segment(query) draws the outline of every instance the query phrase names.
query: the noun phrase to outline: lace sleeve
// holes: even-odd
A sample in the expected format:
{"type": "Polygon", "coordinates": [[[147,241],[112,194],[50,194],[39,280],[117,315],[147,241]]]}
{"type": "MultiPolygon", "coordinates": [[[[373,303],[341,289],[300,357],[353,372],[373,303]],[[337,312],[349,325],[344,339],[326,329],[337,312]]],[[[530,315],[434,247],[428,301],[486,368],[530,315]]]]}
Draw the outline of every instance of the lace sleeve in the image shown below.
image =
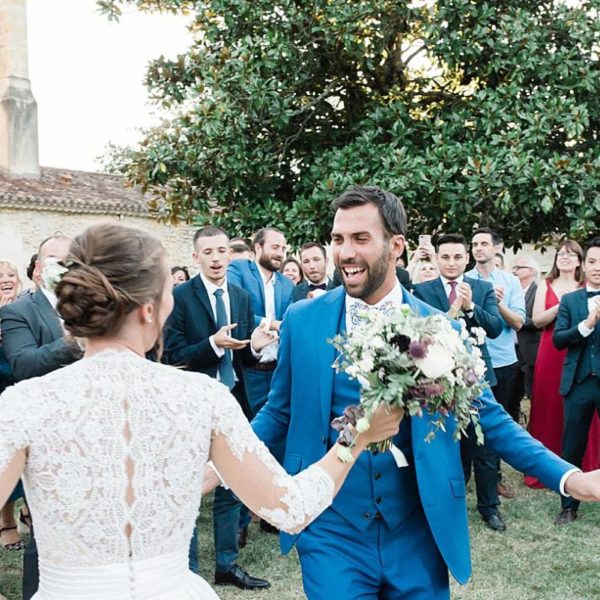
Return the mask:
{"type": "Polygon", "coordinates": [[[213,389],[215,395],[212,430],[211,457],[223,479],[249,508],[278,528],[288,533],[297,533],[305,527],[331,504],[334,491],[334,481],[319,465],[313,465],[292,477],[280,466],[263,443],[258,439],[234,398],[219,383],[213,389]]]}
{"type": "Polygon", "coordinates": [[[13,385],[0,395],[0,506],[2,506],[16,484],[21,474],[25,460],[25,453],[30,441],[27,429],[26,417],[27,411],[24,411],[20,401],[21,393],[13,385]]]}

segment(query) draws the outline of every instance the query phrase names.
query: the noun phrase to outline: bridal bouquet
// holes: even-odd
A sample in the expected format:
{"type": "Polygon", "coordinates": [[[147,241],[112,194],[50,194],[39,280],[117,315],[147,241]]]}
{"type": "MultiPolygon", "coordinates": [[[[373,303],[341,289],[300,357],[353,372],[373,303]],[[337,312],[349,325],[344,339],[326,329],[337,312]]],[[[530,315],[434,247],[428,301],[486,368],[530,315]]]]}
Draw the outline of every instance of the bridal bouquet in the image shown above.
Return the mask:
{"type": "MultiPolygon", "coordinates": [[[[479,443],[483,441],[477,407],[472,404],[485,387],[485,365],[477,345],[483,342],[484,331],[474,330],[470,335],[464,326],[460,332],[454,329],[449,319],[441,314],[422,317],[414,314],[408,305],[402,305],[398,311],[388,314],[375,310],[367,310],[360,315],[362,323],[356,326],[349,336],[336,336],[331,342],[340,353],[333,366],[359,381],[362,389],[360,405],[347,407],[343,416],[333,420],[332,425],[339,433],[339,458],[344,461],[353,461],[350,449],[354,443],[354,434],[350,427],[360,434],[368,429],[371,416],[382,403],[390,407],[400,407],[412,416],[422,416],[424,412],[433,415],[432,428],[425,439],[431,441],[439,429],[445,432],[448,418],[456,422],[453,434],[456,440],[466,433],[467,426],[473,422],[479,443]]],[[[370,445],[370,450],[386,451],[392,447],[392,439],[370,445]]]]}

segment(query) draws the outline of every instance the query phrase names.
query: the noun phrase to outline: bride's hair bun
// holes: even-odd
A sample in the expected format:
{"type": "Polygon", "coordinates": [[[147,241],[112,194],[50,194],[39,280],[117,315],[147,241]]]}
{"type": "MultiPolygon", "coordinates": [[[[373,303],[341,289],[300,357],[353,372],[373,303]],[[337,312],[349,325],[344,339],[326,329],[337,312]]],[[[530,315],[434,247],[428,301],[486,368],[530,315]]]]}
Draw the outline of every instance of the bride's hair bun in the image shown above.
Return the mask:
{"type": "Polygon", "coordinates": [[[159,240],[142,231],[113,224],[100,224],[89,228],[72,242],[66,262],[69,267],[56,288],[57,309],[68,331],[76,337],[96,337],[114,333],[120,329],[126,316],[137,307],[147,302],[158,304],[164,286],[167,273],[162,263],[164,250],[159,240]]]}

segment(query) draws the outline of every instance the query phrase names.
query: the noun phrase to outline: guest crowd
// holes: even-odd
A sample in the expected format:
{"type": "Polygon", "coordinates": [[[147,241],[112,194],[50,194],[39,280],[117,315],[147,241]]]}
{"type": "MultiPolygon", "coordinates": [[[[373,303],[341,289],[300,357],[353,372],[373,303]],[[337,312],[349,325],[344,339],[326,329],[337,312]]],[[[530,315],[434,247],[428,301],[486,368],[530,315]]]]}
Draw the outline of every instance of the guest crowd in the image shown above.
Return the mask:
{"type": "MultiPolygon", "coordinates": [[[[396,272],[401,284],[418,298],[464,323],[468,329],[483,328],[487,338],[481,349],[487,368],[487,380],[497,401],[549,449],[585,471],[600,468],[600,364],[598,319],[600,314],[600,238],[595,238],[584,248],[570,239],[557,246],[549,272],[543,276],[533,255],[517,254],[511,266],[505,266],[501,237],[489,228],[479,228],[467,239],[457,232],[440,235],[433,244],[430,236],[423,234],[409,260],[399,259],[396,272]],[[532,401],[528,420],[521,409],[524,397],[532,401]]],[[[183,265],[172,266],[175,305],[164,329],[164,362],[218,379],[231,390],[249,420],[253,419],[267,400],[277,362],[278,335],[287,307],[297,301],[310,301],[341,284],[339,273],[330,267],[325,246],[308,240],[292,257],[284,233],[271,226],[257,231],[252,241],[229,237],[224,230],[208,225],[197,230],[190,248],[196,274],[183,265]]],[[[67,336],[56,310],[56,298],[43,277],[51,262],[65,260],[71,239],[55,234],[42,242],[27,268],[28,290],[12,263],[0,260],[0,392],[15,382],[45,374],[82,358],[82,342],[67,336]]],[[[239,563],[240,549],[246,545],[252,516],[231,491],[218,486],[214,498],[215,583],[250,589],[269,588],[269,581],[249,574],[239,563]]],[[[477,445],[474,430],[460,443],[465,480],[473,473],[479,514],[491,530],[504,531],[507,525],[499,511],[500,497],[512,498],[516,492],[504,485],[499,458],[484,445],[477,445]]],[[[25,502],[14,503],[25,496],[20,484],[0,513],[0,540],[6,550],[24,552],[23,595],[26,600],[34,595],[39,579],[34,530],[25,502]],[[31,530],[30,543],[23,544],[16,521],[31,530]]],[[[578,501],[564,495],[555,523],[562,525],[577,519],[578,501]]],[[[198,572],[197,531],[190,542],[189,569],[198,572]]],[[[544,487],[536,478],[525,475],[524,483],[533,488],[544,487]]],[[[270,448],[279,461],[283,459],[284,448],[270,448]]],[[[261,521],[260,530],[273,533],[273,526],[261,521]]]]}

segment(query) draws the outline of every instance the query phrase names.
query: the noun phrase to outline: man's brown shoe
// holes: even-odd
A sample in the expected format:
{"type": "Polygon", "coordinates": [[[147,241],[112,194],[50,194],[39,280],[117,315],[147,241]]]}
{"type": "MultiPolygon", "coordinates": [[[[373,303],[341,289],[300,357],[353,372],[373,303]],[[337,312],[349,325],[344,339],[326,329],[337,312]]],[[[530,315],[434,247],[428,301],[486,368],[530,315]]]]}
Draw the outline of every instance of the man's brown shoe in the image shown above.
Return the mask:
{"type": "Polygon", "coordinates": [[[501,482],[500,481],[497,485],[497,491],[498,495],[508,499],[511,499],[515,497],[515,492],[508,488],[501,482]]]}
{"type": "Polygon", "coordinates": [[[577,510],[572,508],[563,508],[558,515],[555,520],[555,524],[560,525],[564,525],[572,522],[577,519],[577,510]]]}

